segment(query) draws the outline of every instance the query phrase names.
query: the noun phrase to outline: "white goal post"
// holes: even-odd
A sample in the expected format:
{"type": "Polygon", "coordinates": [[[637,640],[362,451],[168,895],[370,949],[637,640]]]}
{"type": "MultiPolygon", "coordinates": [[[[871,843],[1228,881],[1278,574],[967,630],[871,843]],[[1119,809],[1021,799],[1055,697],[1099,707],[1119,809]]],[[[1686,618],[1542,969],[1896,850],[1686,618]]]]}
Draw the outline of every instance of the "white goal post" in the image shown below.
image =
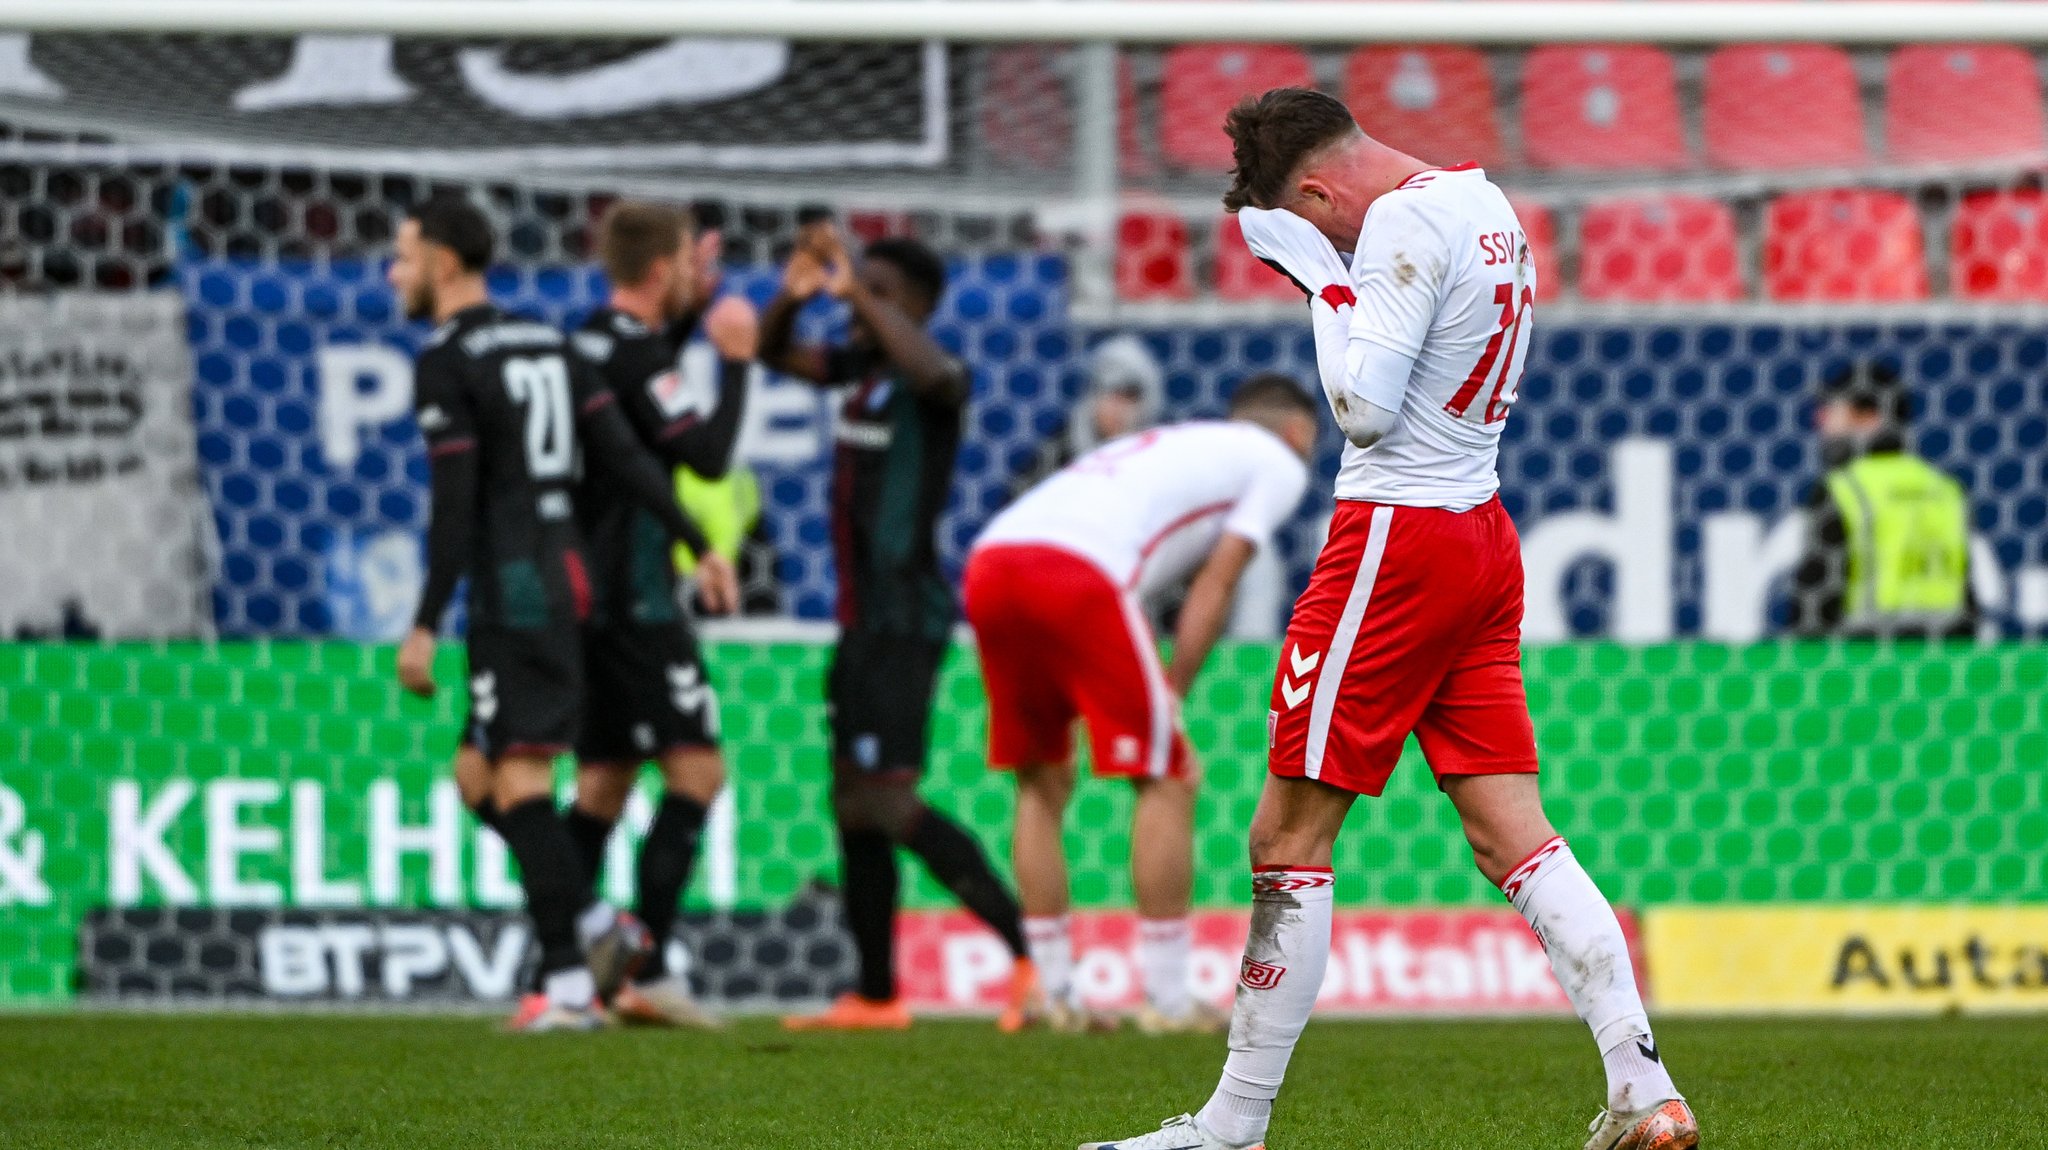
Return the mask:
{"type": "Polygon", "coordinates": [[[351,0],[347,3],[310,3],[285,0],[13,0],[0,6],[0,31],[258,34],[334,33],[555,38],[637,36],[767,36],[798,40],[945,40],[965,42],[1018,40],[1153,43],[1258,40],[1308,43],[1423,42],[1510,44],[1536,41],[1757,42],[1817,39],[1840,43],[2011,41],[2048,42],[2048,4],[2032,0],[1953,2],[1842,0],[1835,2],[1618,3],[1571,0],[1478,4],[1420,0],[1335,4],[1322,0],[1087,0],[872,0],[577,0],[571,4],[532,0],[351,0]]]}

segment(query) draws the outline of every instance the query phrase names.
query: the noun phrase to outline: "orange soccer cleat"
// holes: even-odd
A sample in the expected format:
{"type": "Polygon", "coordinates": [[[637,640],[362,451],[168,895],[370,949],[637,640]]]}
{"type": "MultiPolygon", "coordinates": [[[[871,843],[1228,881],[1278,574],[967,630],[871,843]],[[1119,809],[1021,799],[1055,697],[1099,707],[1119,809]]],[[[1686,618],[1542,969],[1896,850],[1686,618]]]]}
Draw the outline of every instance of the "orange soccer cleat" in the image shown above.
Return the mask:
{"type": "Polygon", "coordinates": [[[603,1013],[594,1007],[577,1009],[555,1005],[543,994],[529,994],[522,997],[517,1012],[505,1024],[506,1032],[527,1034],[563,1031],[591,1031],[603,1028],[607,1022],[603,1013]]]}
{"type": "Polygon", "coordinates": [[[1028,958],[1015,959],[1006,1006],[997,1019],[997,1029],[1004,1033],[1015,1033],[1034,1025],[1045,1023],[1050,1015],[1049,1004],[1033,962],[1028,958]]]}
{"type": "Polygon", "coordinates": [[[900,999],[874,1000],[850,992],[841,995],[823,1012],[810,1015],[786,1016],[783,1020],[784,1029],[794,1031],[835,1030],[848,1031],[871,1030],[906,1030],[912,1025],[912,1015],[900,999]]]}
{"type": "Polygon", "coordinates": [[[1591,1135],[1584,1150],[1695,1150],[1699,1142],[1699,1127],[1684,1099],[1672,1098],[1645,1109],[1624,1114],[1604,1110],[1591,1126],[1591,1135]]]}

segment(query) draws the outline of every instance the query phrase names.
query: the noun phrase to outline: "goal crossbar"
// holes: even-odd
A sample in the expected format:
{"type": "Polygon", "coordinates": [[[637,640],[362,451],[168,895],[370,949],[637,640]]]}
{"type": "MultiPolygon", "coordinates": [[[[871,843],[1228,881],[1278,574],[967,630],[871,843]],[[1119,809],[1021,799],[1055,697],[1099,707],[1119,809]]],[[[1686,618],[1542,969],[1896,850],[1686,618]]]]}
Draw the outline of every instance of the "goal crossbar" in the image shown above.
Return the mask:
{"type": "Polygon", "coordinates": [[[1919,0],[1837,0],[1827,3],[1756,2],[1624,4],[1578,0],[1502,0],[1496,3],[1451,3],[1416,0],[1342,4],[1319,0],[1139,0],[1068,2],[1057,0],[878,0],[576,0],[572,4],[527,0],[351,0],[344,4],[279,0],[10,0],[0,6],[0,31],[255,34],[378,34],[520,38],[738,36],[812,40],[893,40],[1123,42],[1273,41],[1338,43],[1423,41],[1504,44],[1557,41],[1754,42],[1813,40],[1850,43],[2003,41],[2048,42],[2048,2],[1926,2],[1919,0]]]}

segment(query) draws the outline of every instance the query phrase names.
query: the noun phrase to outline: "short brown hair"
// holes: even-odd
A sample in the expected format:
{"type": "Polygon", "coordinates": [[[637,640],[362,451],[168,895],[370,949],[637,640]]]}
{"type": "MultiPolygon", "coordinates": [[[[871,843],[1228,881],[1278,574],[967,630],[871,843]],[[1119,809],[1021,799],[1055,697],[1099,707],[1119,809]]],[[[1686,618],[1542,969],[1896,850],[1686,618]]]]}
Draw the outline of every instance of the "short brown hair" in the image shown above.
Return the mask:
{"type": "Polygon", "coordinates": [[[1359,127],[1342,101],[1312,88],[1274,88],[1261,95],[1243,97],[1226,116],[1224,127],[1232,141],[1234,159],[1233,182],[1223,199],[1225,210],[1231,213],[1248,206],[1271,207],[1284,196],[1288,179],[1306,156],[1359,127]]]}
{"type": "Polygon", "coordinates": [[[1263,413],[1284,413],[1305,415],[1313,421],[1320,415],[1320,408],[1293,377],[1277,372],[1264,372],[1246,378],[1237,385],[1230,398],[1230,411],[1233,416],[1246,417],[1263,413]]]}
{"type": "Polygon", "coordinates": [[[636,285],[643,281],[656,260],[674,255],[683,241],[692,231],[690,219],[683,210],[666,205],[627,200],[613,204],[604,214],[599,225],[598,252],[604,270],[614,286],[636,285]]]}

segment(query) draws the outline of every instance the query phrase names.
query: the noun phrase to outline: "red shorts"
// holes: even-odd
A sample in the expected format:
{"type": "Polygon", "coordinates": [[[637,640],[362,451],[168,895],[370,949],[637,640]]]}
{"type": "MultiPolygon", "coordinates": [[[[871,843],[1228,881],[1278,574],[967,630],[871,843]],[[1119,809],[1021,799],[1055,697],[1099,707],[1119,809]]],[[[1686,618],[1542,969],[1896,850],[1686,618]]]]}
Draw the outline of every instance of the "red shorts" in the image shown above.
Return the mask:
{"type": "Polygon", "coordinates": [[[1380,795],[1410,733],[1414,733],[1435,776],[1534,773],[1538,762],[1520,665],[1523,569],[1517,532],[1497,499],[1466,513],[1340,500],[1308,588],[1295,604],[1276,677],[1269,716],[1269,768],[1275,776],[1313,778],[1359,794],[1380,795]]]}
{"type": "Polygon", "coordinates": [[[965,612],[977,640],[990,713],[989,760],[997,768],[1070,762],[1075,718],[1086,719],[1096,775],[1126,777],[1182,777],[1188,766],[1188,750],[1152,635],[1134,598],[1088,559],[1050,545],[996,543],[978,548],[970,556],[964,579],[965,612]]]}

